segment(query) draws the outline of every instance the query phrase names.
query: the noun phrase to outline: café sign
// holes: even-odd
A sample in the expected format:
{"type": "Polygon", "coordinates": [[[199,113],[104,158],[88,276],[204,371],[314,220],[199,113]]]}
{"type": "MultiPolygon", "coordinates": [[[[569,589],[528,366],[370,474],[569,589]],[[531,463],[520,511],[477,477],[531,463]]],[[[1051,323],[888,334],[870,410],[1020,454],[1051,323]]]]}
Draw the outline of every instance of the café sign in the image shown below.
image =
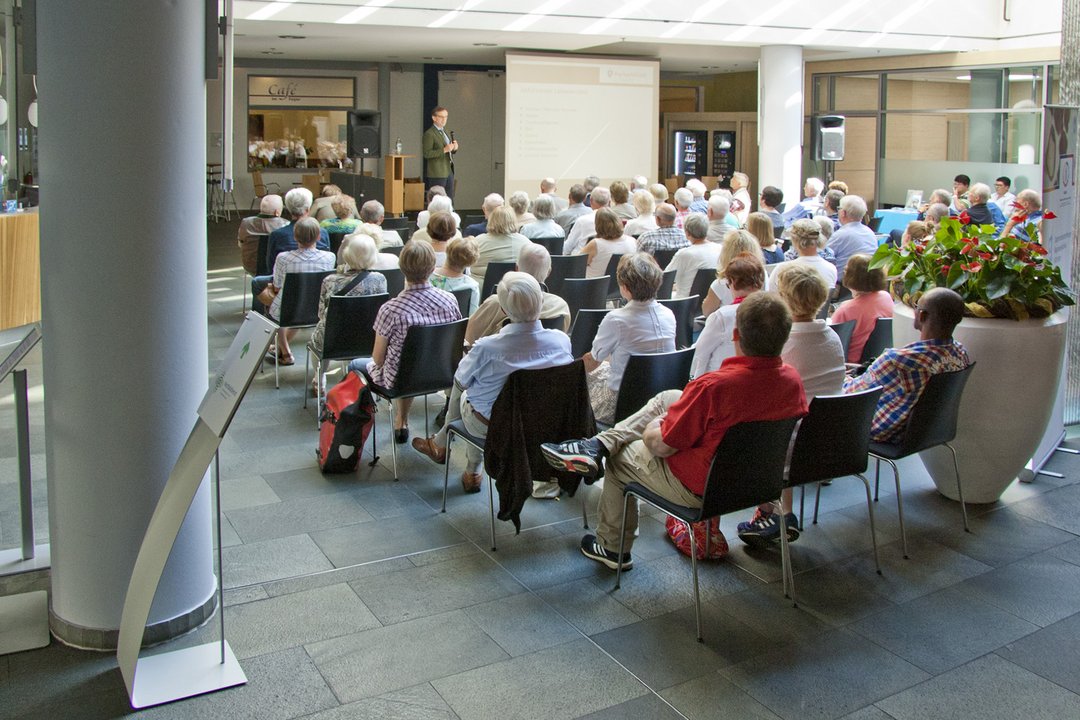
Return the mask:
{"type": "Polygon", "coordinates": [[[333,107],[350,108],[354,107],[354,78],[287,76],[248,76],[248,104],[252,107],[333,107]]]}

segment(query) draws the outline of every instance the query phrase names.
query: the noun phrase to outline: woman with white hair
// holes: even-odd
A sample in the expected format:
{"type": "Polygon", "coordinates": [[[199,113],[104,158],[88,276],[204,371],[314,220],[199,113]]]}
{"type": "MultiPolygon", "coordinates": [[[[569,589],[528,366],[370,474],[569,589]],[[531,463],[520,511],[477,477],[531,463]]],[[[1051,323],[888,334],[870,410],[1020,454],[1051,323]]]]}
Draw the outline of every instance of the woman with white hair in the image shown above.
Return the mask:
{"type": "Polygon", "coordinates": [[[554,198],[549,195],[541,194],[533,202],[532,210],[535,220],[522,226],[518,232],[530,239],[541,238],[565,238],[565,230],[554,220],[557,210],[554,198]]]}
{"type": "MultiPolygon", "coordinates": [[[[373,271],[378,252],[374,239],[364,233],[346,236],[338,253],[342,263],[337,272],[326,277],[321,286],[318,316],[318,322],[311,335],[311,343],[318,353],[322,352],[327,310],[331,296],[343,296],[347,297],[378,294],[388,292],[385,276],[373,271]]],[[[314,378],[313,388],[316,382],[322,382],[324,378],[314,378]]]]}
{"type": "Polygon", "coordinates": [[[631,203],[638,213],[637,217],[627,222],[624,228],[625,234],[638,238],[643,233],[658,229],[658,225],[655,216],[656,202],[652,194],[645,189],[638,189],[631,195],[631,203]]]}
{"type": "Polygon", "coordinates": [[[792,264],[806,264],[817,269],[828,284],[830,288],[836,285],[838,274],[837,267],[823,257],[819,252],[824,242],[819,223],[810,219],[802,219],[794,222],[791,228],[791,238],[792,246],[798,253],[796,258],[776,265],[770,277],[775,277],[781,269],[792,264]]]}
{"type": "Polygon", "coordinates": [[[516,224],[519,230],[523,226],[536,220],[536,216],[529,212],[530,199],[527,193],[523,191],[516,191],[509,196],[508,203],[515,215],[516,224]]]}
{"type": "MultiPolygon", "coordinates": [[[[426,438],[415,438],[412,443],[414,449],[441,465],[446,463],[447,425],[460,419],[470,434],[485,439],[495,402],[510,374],[519,369],[542,369],[572,362],[569,337],[561,331],[545,329],[538,320],[544,300],[543,293],[537,280],[526,273],[508,272],[498,284],[497,295],[499,304],[511,322],[496,334],[478,339],[461,361],[456,372],[445,424],[437,435],[426,438]]],[[[466,466],[461,478],[463,490],[467,493],[479,492],[481,488],[480,464],[484,458],[479,451],[466,443],[466,466]]]]}
{"type": "Polygon", "coordinates": [[[459,228],[461,223],[460,216],[454,211],[452,199],[444,194],[433,194],[428,204],[427,209],[422,211],[418,214],[417,221],[418,231],[424,229],[432,213],[437,212],[447,212],[451,214],[455,221],[455,226],[459,228]]]}
{"type": "MultiPolygon", "coordinates": [[[[361,235],[367,236],[375,242],[377,247],[382,238],[381,226],[368,223],[363,223],[351,234],[345,237],[338,253],[338,265],[341,266],[344,262],[341,251],[345,246],[345,242],[354,237],[361,235]]],[[[399,267],[399,257],[391,253],[377,252],[377,255],[370,269],[377,270],[394,269],[399,267]]]]}

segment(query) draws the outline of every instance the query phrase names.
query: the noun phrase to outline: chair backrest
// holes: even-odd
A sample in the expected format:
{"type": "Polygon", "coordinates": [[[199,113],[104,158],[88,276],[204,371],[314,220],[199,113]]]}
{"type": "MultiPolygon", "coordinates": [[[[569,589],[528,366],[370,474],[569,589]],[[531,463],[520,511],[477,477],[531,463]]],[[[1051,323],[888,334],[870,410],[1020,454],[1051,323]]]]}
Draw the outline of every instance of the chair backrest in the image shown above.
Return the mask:
{"type": "Polygon", "coordinates": [[[313,326],[317,324],[321,287],[324,278],[331,274],[331,270],[323,272],[314,272],[286,273],[282,293],[282,299],[279,311],[279,326],[292,328],[313,326]]]}
{"type": "Polygon", "coordinates": [[[675,277],[677,271],[674,269],[663,271],[662,281],[660,287],[657,292],[657,298],[660,300],[666,300],[671,299],[674,285],[675,277]]]}
{"type": "Polygon", "coordinates": [[[948,442],[955,438],[960,402],[965,384],[975,366],[974,362],[964,369],[932,375],[924,387],[922,393],[912,409],[902,436],[898,444],[904,456],[948,442]]]}
{"type": "Polygon", "coordinates": [[[562,296],[563,283],[567,278],[584,278],[586,273],[588,257],[582,254],[574,255],[561,255],[551,254],[551,271],[545,283],[549,293],[562,296]]]}
{"type": "Polygon", "coordinates": [[[561,254],[565,241],[565,237],[555,236],[550,236],[548,237],[543,237],[531,238],[531,241],[537,244],[543,245],[551,255],[561,254]]]}
{"type": "Polygon", "coordinates": [[[258,240],[256,266],[257,274],[261,276],[270,275],[272,272],[272,268],[268,267],[268,234],[261,234],[258,240]]]}
{"type": "Polygon", "coordinates": [[[600,324],[610,310],[604,309],[582,309],[577,312],[570,330],[571,350],[573,357],[579,358],[591,349],[592,344],[600,324]]]}
{"type": "Polygon", "coordinates": [[[399,246],[396,245],[387,247],[383,248],[380,248],[379,252],[384,252],[399,256],[403,249],[403,245],[399,246]]]}
{"type": "Polygon", "coordinates": [[[594,278],[569,278],[564,281],[560,295],[568,304],[572,318],[576,318],[578,311],[584,309],[603,309],[606,305],[609,279],[606,275],[594,278]]]}
{"type": "Polygon", "coordinates": [[[564,315],[559,315],[549,318],[540,318],[541,326],[546,329],[552,329],[562,331],[564,330],[564,315]]]}
{"type": "Polygon", "coordinates": [[[697,295],[699,299],[695,315],[701,314],[701,304],[706,297],[712,283],[717,279],[716,268],[704,268],[698,270],[691,285],[690,295],[697,295]]]}
{"type": "Polygon", "coordinates": [[[688,348],[693,344],[693,331],[694,319],[700,306],[700,300],[696,295],[684,298],[658,300],[660,304],[672,310],[676,319],[676,325],[675,344],[677,349],[688,348]]]}
{"type": "Polygon", "coordinates": [[[452,386],[455,372],[463,354],[465,333],[468,320],[464,318],[453,322],[434,325],[413,325],[408,329],[400,357],[400,363],[392,393],[393,397],[409,397],[439,391],[452,386]]]}
{"type": "Polygon", "coordinates": [[[666,269],[671,260],[677,251],[677,248],[666,248],[664,249],[657,249],[654,253],[654,257],[661,269],[666,269]]]}
{"type": "Polygon", "coordinates": [[[470,314],[470,307],[472,295],[472,289],[468,287],[453,290],[452,293],[457,300],[460,313],[462,318],[468,318],[470,314]]]}
{"type": "Polygon", "coordinates": [[[624,254],[612,254],[609,259],[605,274],[609,277],[609,282],[607,290],[608,297],[617,299],[621,297],[617,276],[617,267],[624,254]]]}
{"type": "Polygon", "coordinates": [[[333,233],[329,233],[329,247],[331,252],[336,256],[338,253],[346,233],[342,232],[337,232],[333,233]]]}
{"type": "Polygon", "coordinates": [[[398,218],[386,217],[382,222],[381,227],[386,230],[392,230],[396,231],[407,230],[410,226],[412,221],[407,217],[396,217],[398,218]]]}
{"type": "Polygon", "coordinates": [[[513,271],[516,266],[516,262],[508,261],[510,262],[490,262],[486,267],[483,283],[481,290],[481,302],[493,294],[498,283],[507,272],[513,271]]]}
{"type": "Polygon", "coordinates": [[[871,230],[876,233],[879,229],[881,225],[884,218],[882,217],[874,217],[869,220],[868,226],[871,230]]]}
{"type": "Polygon", "coordinates": [[[379,309],[390,297],[387,293],[372,295],[344,296],[331,296],[327,308],[322,353],[323,360],[345,360],[372,355],[375,339],[374,322],[379,309]]]}
{"type": "Polygon", "coordinates": [[[864,346],[860,362],[865,363],[871,362],[881,354],[886,348],[891,347],[893,343],[892,324],[892,318],[877,318],[875,326],[868,338],[864,346]]]}
{"type": "Polygon", "coordinates": [[[841,342],[845,359],[849,350],[854,329],[856,324],[856,320],[851,320],[842,323],[831,325],[831,329],[837,334],[841,342]]]}
{"type": "Polygon", "coordinates": [[[405,281],[403,271],[399,268],[389,268],[376,271],[384,275],[387,283],[387,292],[391,298],[395,297],[403,291],[405,286],[405,281]]]}
{"type": "Polygon", "coordinates": [[[810,404],[808,413],[799,426],[793,448],[786,485],[790,487],[864,472],[867,467],[871,423],[883,388],[877,386],[856,393],[815,397],[810,404]]]}
{"type": "Polygon", "coordinates": [[[664,390],[684,388],[689,380],[694,351],[692,347],[665,353],[631,354],[624,370],[616,403],[614,418],[616,423],[642,408],[653,396],[664,390]]]}
{"type": "Polygon", "coordinates": [[[782,236],[786,229],[784,226],[774,226],[773,230],[774,232],[774,239],[780,240],[782,236]]]}
{"type": "Polygon", "coordinates": [[[466,227],[484,222],[486,220],[486,216],[482,214],[477,215],[466,215],[462,218],[461,225],[463,232],[466,227]]]}
{"type": "Polygon", "coordinates": [[[703,497],[700,520],[779,499],[784,486],[784,468],[791,439],[798,417],[779,420],[738,423],[727,430],[712,460],[703,497]]]}

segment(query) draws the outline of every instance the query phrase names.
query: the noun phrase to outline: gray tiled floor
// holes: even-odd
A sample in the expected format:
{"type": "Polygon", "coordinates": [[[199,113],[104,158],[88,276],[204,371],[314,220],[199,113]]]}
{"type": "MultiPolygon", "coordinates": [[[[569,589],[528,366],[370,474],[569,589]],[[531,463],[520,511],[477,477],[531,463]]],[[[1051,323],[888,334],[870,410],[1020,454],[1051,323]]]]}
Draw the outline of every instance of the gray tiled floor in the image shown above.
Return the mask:
{"type": "MultiPolygon", "coordinates": [[[[599,488],[583,488],[578,497],[526,504],[521,535],[500,522],[497,551],[490,549],[487,495],[463,496],[453,476],[446,515],[441,513],[442,470],[404,447],[398,459],[401,483],[392,480],[385,414],[380,416],[379,464],[351,475],[324,476],[314,467],[315,412],[301,408],[303,367],[282,371],[282,389],[274,390],[272,372],[257,377],[221,448],[227,633],[248,677],[248,685],[138,713],[145,718],[309,718],[313,720],[527,718],[854,718],[876,720],[941,717],[1076,718],[1080,709],[1080,458],[1058,454],[1050,465],[1067,476],[1010,488],[997,505],[970,507],[973,533],[963,533],[956,504],[937,495],[917,459],[902,464],[911,560],[902,559],[891,476],[886,472],[876,513],[883,576],[875,574],[862,487],[854,480],[839,480],[823,492],[819,525],[810,525],[811,495],[804,535],[793,547],[798,609],[782,596],[777,552],[751,552],[734,539],[735,516],[721,522],[732,546],[726,561],[701,565],[705,644],[696,643],[688,561],[673,550],[656,518],[646,517],[621,591],[613,591],[614,576],[578,553],[583,500],[592,515],[599,488]]],[[[55,643],[47,648],[0,658],[0,718],[121,718],[131,713],[113,655],[74,651],[55,643]]],[[[240,320],[239,275],[235,270],[234,227],[220,226],[212,232],[210,262],[216,281],[209,300],[211,365],[219,360],[240,320]]],[[[12,547],[18,539],[9,389],[0,393],[0,547],[12,547]]],[[[39,352],[29,357],[38,537],[47,539],[39,352]]],[[[219,635],[216,621],[158,651],[214,640],[219,635]]],[[[410,418],[416,435],[423,430],[422,402],[410,418]]]]}

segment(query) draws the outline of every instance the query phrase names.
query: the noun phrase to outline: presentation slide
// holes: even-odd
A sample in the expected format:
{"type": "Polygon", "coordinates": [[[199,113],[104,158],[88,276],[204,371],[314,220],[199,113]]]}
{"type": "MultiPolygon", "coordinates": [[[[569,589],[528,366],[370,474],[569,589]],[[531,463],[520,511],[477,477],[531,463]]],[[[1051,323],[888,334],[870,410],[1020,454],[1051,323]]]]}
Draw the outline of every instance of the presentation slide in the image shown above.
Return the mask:
{"type": "Polygon", "coordinates": [[[617,179],[628,183],[633,176],[643,175],[655,183],[658,152],[659,99],[659,62],[615,58],[507,53],[505,194],[522,189],[534,197],[543,177],[555,177],[560,195],[565,196],[571,185],[590,175],[597,175],[605,185],[617,179]]]}

